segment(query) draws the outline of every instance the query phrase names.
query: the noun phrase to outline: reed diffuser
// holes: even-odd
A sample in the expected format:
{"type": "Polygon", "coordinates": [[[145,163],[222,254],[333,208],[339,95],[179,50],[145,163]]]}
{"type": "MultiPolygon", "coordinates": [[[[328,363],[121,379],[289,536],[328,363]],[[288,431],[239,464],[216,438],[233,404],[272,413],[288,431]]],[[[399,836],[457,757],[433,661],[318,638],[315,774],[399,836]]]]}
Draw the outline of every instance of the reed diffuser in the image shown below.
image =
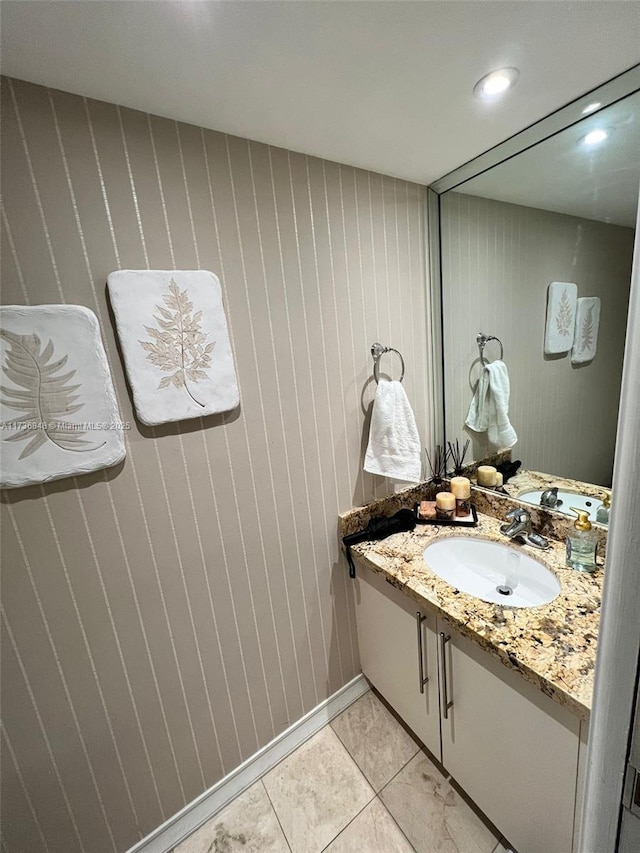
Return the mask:
{"type": "Polygon", "coordinates": [[[429,455],[429,451],[425,448],[427,460],[431,474],[431,481],[437,486],[441,485],[443,479],[446,475],[446,469],[449,452],[439,445],[436,445],[435,452],[433,458],[429,455]]]}
{"type": "Polygon", "coordinates": [[[455,440],[455,446],[452,442],[448,442],[448,450],[447,454],[450,459],[453,466],[453,471],[456,476],[461,475],[463,471],[464,461],[470,442],[469,438],[461,449],[458,439],[455,440]]]}

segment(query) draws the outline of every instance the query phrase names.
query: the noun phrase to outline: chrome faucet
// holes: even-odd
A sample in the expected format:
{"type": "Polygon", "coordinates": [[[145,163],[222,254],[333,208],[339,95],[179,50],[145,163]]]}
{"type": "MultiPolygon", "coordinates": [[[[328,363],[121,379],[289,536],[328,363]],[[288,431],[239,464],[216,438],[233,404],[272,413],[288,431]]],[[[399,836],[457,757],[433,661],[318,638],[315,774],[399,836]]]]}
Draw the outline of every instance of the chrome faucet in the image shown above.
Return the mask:
{"type": "Polygon", "coordinates": [[[509,523],[502,525],[500,529],[502,533],[510,539],[519,541],[539,549],[547,549],[550,547],[548,539],[533,531],[531,516],[526,510],[519,508],[514,508],[507,513],[505,517],[509,523]]]}
{"type": "Polygon", "coordinates": [[[562,505],[563,501],[558,498],[558,487],[552,487],[552,488],[545,490],[540,497],[540,506],[551,508],[562,505]]]}

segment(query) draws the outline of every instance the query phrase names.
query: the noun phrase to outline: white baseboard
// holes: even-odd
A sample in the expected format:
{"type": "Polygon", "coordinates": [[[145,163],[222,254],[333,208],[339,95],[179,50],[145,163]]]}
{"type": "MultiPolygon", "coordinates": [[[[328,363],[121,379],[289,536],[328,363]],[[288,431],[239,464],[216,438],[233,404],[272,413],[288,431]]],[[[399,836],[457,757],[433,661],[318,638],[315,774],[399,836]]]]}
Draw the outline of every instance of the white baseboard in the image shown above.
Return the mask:
{"type": "Polygon", "coordinates": [[[174,847],[211,818],[234,798],[251,785],[371,688],[361,673],[330,697],[321,703],[234,770],[129,849],[126,853],[169,853],[174,847]]]}

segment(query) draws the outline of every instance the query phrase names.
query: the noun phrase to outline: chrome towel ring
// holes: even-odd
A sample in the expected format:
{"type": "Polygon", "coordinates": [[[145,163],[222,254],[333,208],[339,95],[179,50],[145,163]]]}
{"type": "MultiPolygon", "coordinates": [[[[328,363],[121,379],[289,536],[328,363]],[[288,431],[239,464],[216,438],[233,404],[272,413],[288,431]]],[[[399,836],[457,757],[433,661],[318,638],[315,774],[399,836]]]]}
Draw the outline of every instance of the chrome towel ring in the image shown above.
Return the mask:
{"type": "Polygon", "coordinates": [[[484,357],[484,348],[489,341],[496,341],[500,346],[500,359],[502,362],[504,353],[503,345],[500,339],[495,336],[487,335],[483,333],[478,333],[476,340],[480,353],[480,359],[484,367],[487,363],[484,357]]]}
{"type": "Polygon", "coordinates": [[[371,353],[374,360],[374,368],[373,372],[376,383],[379,383],[379,363],[383,354],[390,352],[395,352],[401,360],[402,373],[399,381],[402,382],[405,374],[405,363],[402,354],[397,349],[390,347],[386,347],[379,343],[374,343],[371,347],[371,353]]]}

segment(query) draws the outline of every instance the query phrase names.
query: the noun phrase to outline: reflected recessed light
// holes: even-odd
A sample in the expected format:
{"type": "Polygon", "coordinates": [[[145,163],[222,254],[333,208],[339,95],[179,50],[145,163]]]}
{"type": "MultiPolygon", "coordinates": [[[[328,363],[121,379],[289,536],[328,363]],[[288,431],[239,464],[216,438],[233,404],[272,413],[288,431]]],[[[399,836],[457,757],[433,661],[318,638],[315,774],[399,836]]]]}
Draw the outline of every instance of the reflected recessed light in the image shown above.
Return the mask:
{"type": "Polygon", "coordinates": [[[516,83],[519,76],[519,70],[513,67],[509,67],[496,70],[486,75],[475,84],[473,91],[475,97],[482,99],[488,100],[496,98],[503,94],[516,83]]]}
{"type": "Polygon", "coordinates": [[[597,144],[605,140],[609,135],[607,131],[603,129],[595,129],[587,134],[583,139],[584,144],[588,145],[592,145],[597,144]]]}
{"type": "Polygon", "coordinates": [[[582,110],[582,114],[588,114],[594,111],[600,107],[601,106],[601,102],[595,102],[588,105],[582,110]]]}

